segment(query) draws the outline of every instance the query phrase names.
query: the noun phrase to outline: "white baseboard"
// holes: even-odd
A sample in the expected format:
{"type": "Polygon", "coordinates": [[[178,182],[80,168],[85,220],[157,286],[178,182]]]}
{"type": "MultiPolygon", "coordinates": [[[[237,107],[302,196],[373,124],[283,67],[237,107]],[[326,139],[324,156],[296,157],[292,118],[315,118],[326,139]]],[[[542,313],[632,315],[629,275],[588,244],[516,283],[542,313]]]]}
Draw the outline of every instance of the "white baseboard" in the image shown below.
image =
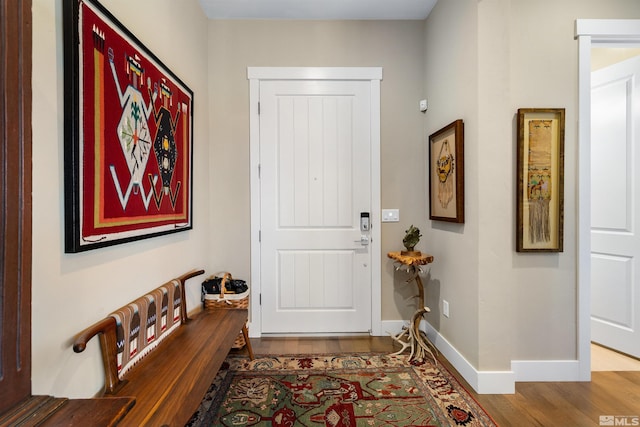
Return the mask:
{"type": "MultiPolygon", "coordinates": [[[[435,346],[477,393],[482,394],[515,394],[515,382],[530,382],[534,381],[545,382],[583,381],[580,376],[580,363],[576,360],[526,360],[512,361],[510,371],[478,371],[461,353],[427,322],[423,320],[420,328],[426,332],[428,337],[435,346]]],[[[381,335],[397,334],[402,330],[403,326],[408,325],[407,321],[398,320],[396,321],[382,321],[380,327],[381,335]]],[[[262,335],[249,324],[249,337],[258,338],[262,335]]]]}
{"type": "Polygon", "coordinates": [[[522,382],[554,382],[581,381],[580,372],[580,365],[578,360],[523,360],[519,361],[512,361],[511,366],[512,370],[515,374],[515,381],[522,382]]]}
{"type": "MultiPolygon", "coordinates": [[[[424,321],[421,324],[421,329],[426,331],[427,335],[430,340],[442,354],[478,394],[511,394],[515,393],[515,377],[513,371],[479,371],[469,363],[463,355],[437,331],[428,323],[428,322],[424,321]]],[[[401,331],[403,326],[408,323],[402,321],[383,321],[383,330],[395,334],[401,331]]]]}

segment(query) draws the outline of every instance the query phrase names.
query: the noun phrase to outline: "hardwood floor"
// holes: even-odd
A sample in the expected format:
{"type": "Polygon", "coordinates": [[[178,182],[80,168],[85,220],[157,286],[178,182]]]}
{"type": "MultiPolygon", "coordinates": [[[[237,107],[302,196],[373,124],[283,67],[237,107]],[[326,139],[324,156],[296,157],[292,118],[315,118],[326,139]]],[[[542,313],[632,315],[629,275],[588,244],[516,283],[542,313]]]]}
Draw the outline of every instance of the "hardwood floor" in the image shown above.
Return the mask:
{"type": "MultiPolygon", "coordinates": [[[[517,383],[515,395],[478,395],[440,355],[439,359],[454,375],[500,426],[508,427],[551,426],[574,427],[599,426],[600,416],[633,416],[640,417],[640,372],[592,372],[592,382],[534,383],[517,383]]],[[[264,338],[251,340],[254,352],[257,356],[269,354],[298,354],[352,352],[393,352],[397,350],[389,337],[364,337],[301,338],[264,338]]],[[[633,419],[628,419],[629,424],[621,425],[632,425],[633,419]]]]}
{"type": "Polygon", "coordinates": [[[271,338],[251,339],[254,354],[299,354],[322,353],[359,352],[391,352],[395,351],[390,338],[384,337],[356,336],[358,337],[345,337],[301,338],[271,338]]]}
{"type": "Polygon", "coordinates": [[[591,347],[591,371],[640,371],[640,360],[599,345],[592,342],[591,347]]]}

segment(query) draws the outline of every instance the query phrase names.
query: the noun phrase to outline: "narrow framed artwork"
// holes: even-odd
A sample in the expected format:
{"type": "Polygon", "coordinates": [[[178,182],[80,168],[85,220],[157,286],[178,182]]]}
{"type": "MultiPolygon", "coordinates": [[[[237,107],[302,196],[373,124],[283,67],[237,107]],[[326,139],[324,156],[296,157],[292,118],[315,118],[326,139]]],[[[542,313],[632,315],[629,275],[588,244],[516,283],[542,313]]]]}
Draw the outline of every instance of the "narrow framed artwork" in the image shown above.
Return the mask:
{"type": "Polygon", "coordinates": [[[464,123],[460,118],[429,136],[429,183],[430,219],[458,223],[464,223],[464,123]]]}
{"type": "Polygon", "coordinates": [[[192,229],[193,92],[108,11],[96,0],[63,0],[64,35],[65,145],[64,153],[65,189],[65,252],[72,253],[192,229]]]}
{"type": "Polygon", "coordinates": [[[516,251],[521,252],[563,252],[564,170],[564,140],[565,110],[561,108],[528,108],[518,110],[517,117],[518,137],[517,146],[517,208],[516,251]]]}

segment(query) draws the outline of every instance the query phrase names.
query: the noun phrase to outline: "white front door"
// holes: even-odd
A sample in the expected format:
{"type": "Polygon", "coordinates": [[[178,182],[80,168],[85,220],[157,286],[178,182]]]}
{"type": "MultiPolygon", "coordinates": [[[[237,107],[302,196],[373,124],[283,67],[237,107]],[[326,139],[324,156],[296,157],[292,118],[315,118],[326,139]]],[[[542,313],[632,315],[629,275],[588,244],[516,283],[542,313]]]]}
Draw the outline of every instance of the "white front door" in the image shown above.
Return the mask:
{"type": "Polygon", "coordinates": [[[361,213],[371,213],[371,83],[367,81],[330,81],[326,80],[280,81],[260,82],[260,174],[261,196],[261,320],[263,333],[316,333],[363,332],[371,330],[371,286],[372,280],[370,231],[362,231],[360,225],[361,213]]]}
{"type": "Polygon", "coordinates": [[[591,316],[592,341],[640,358],[640,142],[640,57],[636,57],[592,73],[591,186],[591,316]]]}

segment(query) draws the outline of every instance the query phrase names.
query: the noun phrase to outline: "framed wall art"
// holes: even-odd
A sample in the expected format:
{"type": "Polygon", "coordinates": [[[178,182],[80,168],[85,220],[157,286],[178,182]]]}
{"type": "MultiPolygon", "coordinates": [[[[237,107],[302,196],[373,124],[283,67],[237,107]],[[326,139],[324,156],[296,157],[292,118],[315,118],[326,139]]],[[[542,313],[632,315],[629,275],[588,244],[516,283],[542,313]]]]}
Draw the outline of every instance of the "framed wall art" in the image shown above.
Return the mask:
{"type": "Polygon", "coordinates": [[[517,252],[563,252],[563,242],[564,134],[565,110],[561,108],[531,108],[518,110],[517,117],[518,136],[517,141],[517,248],[517,252]]]}
{"type": "Polygon", "coordinates": [[[459,119],[430,135],[429,140],[429,183],[430,219],[458,223],[464,223],[464,126],[463,121],[459,119]]]}
{"type": "Polygon", "coordinates": [[[97,0],[65,0],[63,4],[64,28],[65,151],[64,155],[65,185],[65,252],[76,252],[191,229],[192,219],[193,92],[108,11],[97,0]]]}

